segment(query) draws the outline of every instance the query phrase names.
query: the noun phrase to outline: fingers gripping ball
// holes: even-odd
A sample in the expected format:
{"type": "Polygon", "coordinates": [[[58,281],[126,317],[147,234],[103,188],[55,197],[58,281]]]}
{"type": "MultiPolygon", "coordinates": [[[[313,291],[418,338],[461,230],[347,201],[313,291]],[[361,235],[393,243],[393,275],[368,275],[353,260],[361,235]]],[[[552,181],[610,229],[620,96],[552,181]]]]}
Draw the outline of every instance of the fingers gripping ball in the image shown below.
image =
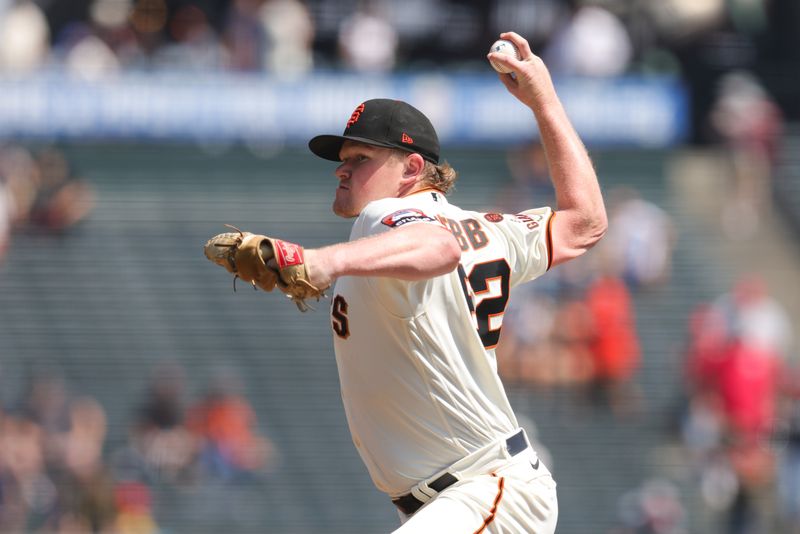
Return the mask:
{"type": "MultiPolygon", "coordinates": [[[[493,44],[490,49],[490,53],[506,54],[511,56],[520,61],[521,57],[519,50],[510,40],[500,39],[493,44]]],[[[491,60],[490,61],[491,66],[499,73],[508,73],[513,72],[504,65],[491,60]]]]}

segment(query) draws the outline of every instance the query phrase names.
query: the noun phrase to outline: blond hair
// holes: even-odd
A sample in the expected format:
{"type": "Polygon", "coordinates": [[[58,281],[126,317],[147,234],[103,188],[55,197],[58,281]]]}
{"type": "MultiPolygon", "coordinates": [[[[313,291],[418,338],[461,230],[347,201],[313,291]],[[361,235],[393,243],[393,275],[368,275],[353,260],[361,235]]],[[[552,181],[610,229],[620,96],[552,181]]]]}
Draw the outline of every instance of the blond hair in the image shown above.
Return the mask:
{"type": "MultiPolygon", "coordinates": [[[[425,159],[420,182],[426,186],[437,189],[446,194],[453,188],[457,178],[457,172],[449,163],[445,162],[438,164],[433,163],[425,159]]],[[[398,149],[394,151],[396,157],[402,159],[409,155],[409,152],[398,149]]]]}
{"type": "Polygon", "coordinates": [[[429,186],[437,189],[446,194],[452,189],[457,178],[457,171],[446,161],[440,164],[435,164],[426,160],[423,174],[422,182],[429,186]]]}

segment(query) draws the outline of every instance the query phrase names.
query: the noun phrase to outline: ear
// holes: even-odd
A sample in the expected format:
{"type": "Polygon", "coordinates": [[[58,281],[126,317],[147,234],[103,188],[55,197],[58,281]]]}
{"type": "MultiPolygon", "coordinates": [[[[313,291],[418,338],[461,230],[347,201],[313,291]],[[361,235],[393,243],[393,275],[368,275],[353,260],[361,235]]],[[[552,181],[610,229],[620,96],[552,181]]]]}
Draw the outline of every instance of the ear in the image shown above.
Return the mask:
{"type": "Polygon", "coordinates": [[[402,179],[404,183],[411,184],[416,183],[421,175],[425,166],[425,162],[421,155],[417,153],[410,153],[405,157],[404,162],[403,177],[402,179]]]}

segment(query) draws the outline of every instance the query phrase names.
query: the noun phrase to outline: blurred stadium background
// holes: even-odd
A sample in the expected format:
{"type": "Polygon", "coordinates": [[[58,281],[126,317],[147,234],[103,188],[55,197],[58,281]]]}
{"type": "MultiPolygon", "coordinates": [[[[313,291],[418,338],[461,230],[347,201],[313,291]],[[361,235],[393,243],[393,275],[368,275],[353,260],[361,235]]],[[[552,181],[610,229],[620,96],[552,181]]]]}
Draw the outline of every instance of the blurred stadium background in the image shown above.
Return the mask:
{"type": "Polygon", "coordinates": [[[547,60],[569,112],[588,145],[608,200],[612,226],[604,243],[578,262],[551,272],[511,299],[497,356],[510,398],[560,483],[560,533],[747,534],[800,532],[800,388],[797,330],[800,319],[800,6],[796,0],[308,0],[0,0],[0,532],[374,533],[392,531],[398,519],[390,502],[373,488],[351,442],[341,406],[325,303],[304,316],[278,297],[232,286],[202,255],[201,246],[226,223],[315,246],[346,239],[350,224],[330,214],[334,166],[311,156],[304,144],[313,133],[341,131],[342,121],[361,100],[378,96],[404,98],[430,115],[442,136],[444,157],[461,172],[454,201],[465,207],[510,212],[553,202],[530,115],[503,89],[483,57],[500,30],[516,30],[547,60]]]}

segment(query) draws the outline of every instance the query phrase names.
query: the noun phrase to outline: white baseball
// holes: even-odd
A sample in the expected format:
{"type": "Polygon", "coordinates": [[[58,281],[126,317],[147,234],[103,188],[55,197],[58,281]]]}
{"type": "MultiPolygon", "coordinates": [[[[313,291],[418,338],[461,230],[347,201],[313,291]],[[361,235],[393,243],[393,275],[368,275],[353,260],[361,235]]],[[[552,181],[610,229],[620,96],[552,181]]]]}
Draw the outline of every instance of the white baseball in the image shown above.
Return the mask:
{"type": "MultiPolygon", "coordinates": [[[[505,54],[513,56],[519,61],[521,58],[519,51],[512,41],[501,39],[494,42],[490,48],[490,52],[505,54]]],[[[490,60],[491,65],[498,73],[508,73],[512,71],[503,65],[490,60]]]]}

